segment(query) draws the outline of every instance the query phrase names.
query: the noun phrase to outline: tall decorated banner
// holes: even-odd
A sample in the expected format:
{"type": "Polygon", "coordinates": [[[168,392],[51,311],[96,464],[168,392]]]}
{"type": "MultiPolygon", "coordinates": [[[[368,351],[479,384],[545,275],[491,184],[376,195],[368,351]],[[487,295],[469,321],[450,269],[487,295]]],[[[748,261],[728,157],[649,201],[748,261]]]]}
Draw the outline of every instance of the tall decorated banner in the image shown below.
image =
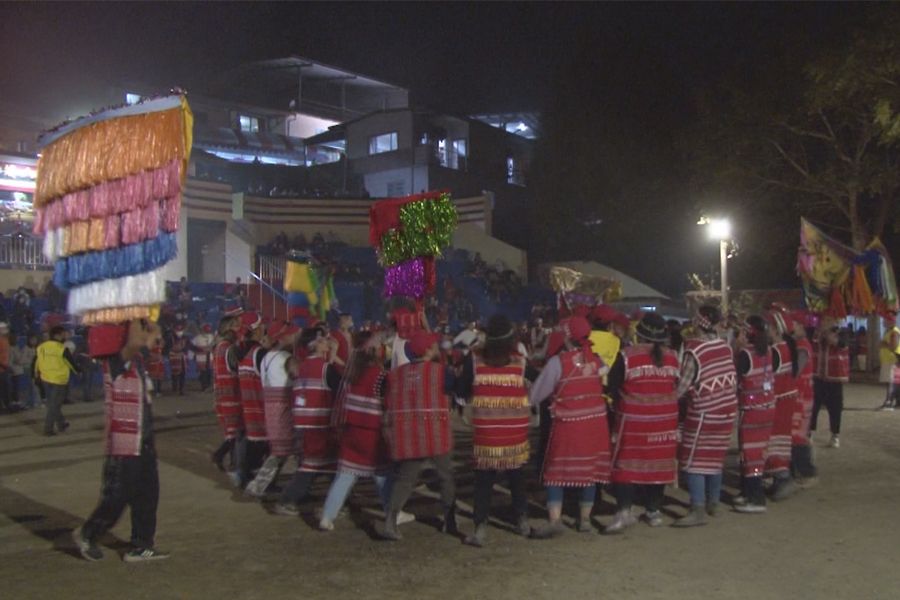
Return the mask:
{"type": "Polygon", "coordinates": [[[370,242],[375,249],[380,263],[385,270],[383,295],[388,298],[399,297],[413,298],[418,304],[427,296],[434,293],[436,285],[435,260],[450,243],[458,222],[458,214],[447,192],[438,191],[401,198],[378,201],[370,208],[370,242]]]}
{"type": "Polygon", "coordinates": [[[310,253],[298,251],[292,251],[287,254],[284,282],[284,289],[287,294],[287,300],[292,320],[296,321],[303,326],[308,326],[314,319],[324,321],[329,310],[338,309],[338,303],[333,284],[333,275],[330,270],[320,265],[310,253]]]}
{"type": "MultiPolygon", "coordinates": [[[[68,292],[68,312],[81,318],[83,324],[115,326],[134,318],[156,319],[165,296],[164,266],[177,256],[176,232],[178,228],[182,191],[192,144],[192,115],[185,96],[179,93],[142,101],[138,104],[104,110],[61,125],[42,135],[36,182],[34,232],[44,237],[43,254],[55,264],[54,284],[68,292]]],[[[97,348],[90,348],[93,354],[101,353],[97,348]]]]}
{"type": "Polygon", "coordinates": [[[898,310],[898,297],[892,262],[883,244],[876,238],[863,251],[858,252],[830,237],[806,220],[801,219],[800,244],[798,253],[797,270],[802,282],[805,303],[810,310],[840,319],[850,315],[885,315],[898,310]]]}

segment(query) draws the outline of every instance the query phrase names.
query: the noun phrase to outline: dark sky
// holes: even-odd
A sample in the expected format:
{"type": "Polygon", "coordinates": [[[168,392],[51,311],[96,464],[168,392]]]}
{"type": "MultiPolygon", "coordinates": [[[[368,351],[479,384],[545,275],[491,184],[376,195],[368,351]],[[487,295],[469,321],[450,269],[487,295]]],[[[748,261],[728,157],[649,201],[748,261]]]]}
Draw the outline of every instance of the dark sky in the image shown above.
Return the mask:
{"type": "Polygon", "coordinates": [[[412,89],[417,102],[463,112],[541,107],[551,92],[556,70],[569,59],[579,41],[593,46],[599,54],[633,72],[636,79],[652,79],[659,68],[675,74],[685,88],[659,92],[677,97],[692,85],[712,79],[739,54],[758,52],[767,37],[797,28],[815,28],[820,20],[854,8],[844,5],[637,3],[600,4],[564,3],[166,3],[3,3],[0,7],[0,40],[7,60],[0,77],[4,100],[35,102],[41,107],[61,104],[67,92],[106,81],[146,80],[163,85],[203,86],[204,77],[241,61],[297,54],[389,80],[412,89]]]}
{"type": "MultiPolygon", "coordinates": [[[[145,81],[165,89],[174,85],[202,91],[206,79],[241,61],[299,55],[409,87],[414,102],[449,112],[470,113],[506,110],[541,110],[555,105],[560,74],[573,71],[571,64],[588,65],[573,76],[593,80],[611,105],[632,110],[671,147],[696,116],[691,106],[696,93],[749,61],[767,61],[787,39],[805,37],[827,45],[831,31],[864,10],[864,4],[814,3],[484,3],[107,3],[0,3],[0,47],[6,60],[0,72],[0,111],[15,103],[48,117],[74,116],[93,107],[83,105],[83,93],[106,83],[145,81]]],[[[632,273],[669,292],[683,286],[683,258],[670,253],[669,262],[632,273]]],[[[704,257],[687,268],[705,269],[716,253],[694,248],[704,257]]],[[[674,190],[671,198],[687,198],[686,181],[682,190],[674,190]]]]}

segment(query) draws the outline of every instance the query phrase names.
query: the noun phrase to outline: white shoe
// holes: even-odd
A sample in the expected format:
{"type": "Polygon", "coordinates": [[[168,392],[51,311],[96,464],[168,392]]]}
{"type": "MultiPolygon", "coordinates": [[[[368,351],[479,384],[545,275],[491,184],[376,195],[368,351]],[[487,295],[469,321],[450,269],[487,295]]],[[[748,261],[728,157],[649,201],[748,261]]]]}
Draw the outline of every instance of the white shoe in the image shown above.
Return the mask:
{"type": "Polygon", "coordinates": [[[401,510],[397,516],[397,525],[400,525],[412,522],[414,522],[416,519],[415,515],[401,510]]]}
{"type": "Polygon", "coordinates": [[[630,509],[617,512],[612,523],[606,527],[603,531],[604,534],[617,534],[622,532],[627,528],[635,524],[637,520],[632,514],[630,509]]]}
{"type": "Polygon", "coordinates": [[[334,528],[334,523],[328,519],[322,518],[319,523],[319,530],[324,531],[332,531],[334,528]]]}
{"type": "Polygon", "coordinates": [[[840,447],[840,443],[839,436],[835,435],[832,435],[829,445],[830,448],[835,448],[835,449],[840,447]]]}

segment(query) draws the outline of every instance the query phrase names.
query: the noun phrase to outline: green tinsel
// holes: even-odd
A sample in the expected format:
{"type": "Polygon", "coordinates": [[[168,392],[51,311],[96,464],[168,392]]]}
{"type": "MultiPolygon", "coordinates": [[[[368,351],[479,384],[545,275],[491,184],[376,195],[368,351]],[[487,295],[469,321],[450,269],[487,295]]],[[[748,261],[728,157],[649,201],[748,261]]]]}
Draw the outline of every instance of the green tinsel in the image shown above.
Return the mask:
{"type": "Polygon", "coordinates": [[[379,256],[382,263],[387,266],[393,265],[405,260],[419,256],[438,256],[442,248],[449,245],[458,221],[458,216],[448,194],[442,194],[439,198],[415,201],[405,205],[400,209],[401,230],[394,229],[383,235],[379,256]]]}

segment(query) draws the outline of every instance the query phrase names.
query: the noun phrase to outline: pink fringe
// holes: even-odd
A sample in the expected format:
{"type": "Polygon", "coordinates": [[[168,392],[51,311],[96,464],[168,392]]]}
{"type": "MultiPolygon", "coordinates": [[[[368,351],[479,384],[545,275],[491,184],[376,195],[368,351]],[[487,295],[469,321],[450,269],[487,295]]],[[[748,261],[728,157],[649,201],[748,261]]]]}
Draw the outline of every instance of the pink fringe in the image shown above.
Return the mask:
{"type": "Polygon", "coordinates": [[[70,223],[108,216],[131,211],[148,205],[151,201],[173,197],[181,192],[182,160],[176,159],[161,168],[140,173],[121,179],[105,182],[91,188],[68,194],[38,210],[33,227],[35,234],[42,234],[70,223]]]}

